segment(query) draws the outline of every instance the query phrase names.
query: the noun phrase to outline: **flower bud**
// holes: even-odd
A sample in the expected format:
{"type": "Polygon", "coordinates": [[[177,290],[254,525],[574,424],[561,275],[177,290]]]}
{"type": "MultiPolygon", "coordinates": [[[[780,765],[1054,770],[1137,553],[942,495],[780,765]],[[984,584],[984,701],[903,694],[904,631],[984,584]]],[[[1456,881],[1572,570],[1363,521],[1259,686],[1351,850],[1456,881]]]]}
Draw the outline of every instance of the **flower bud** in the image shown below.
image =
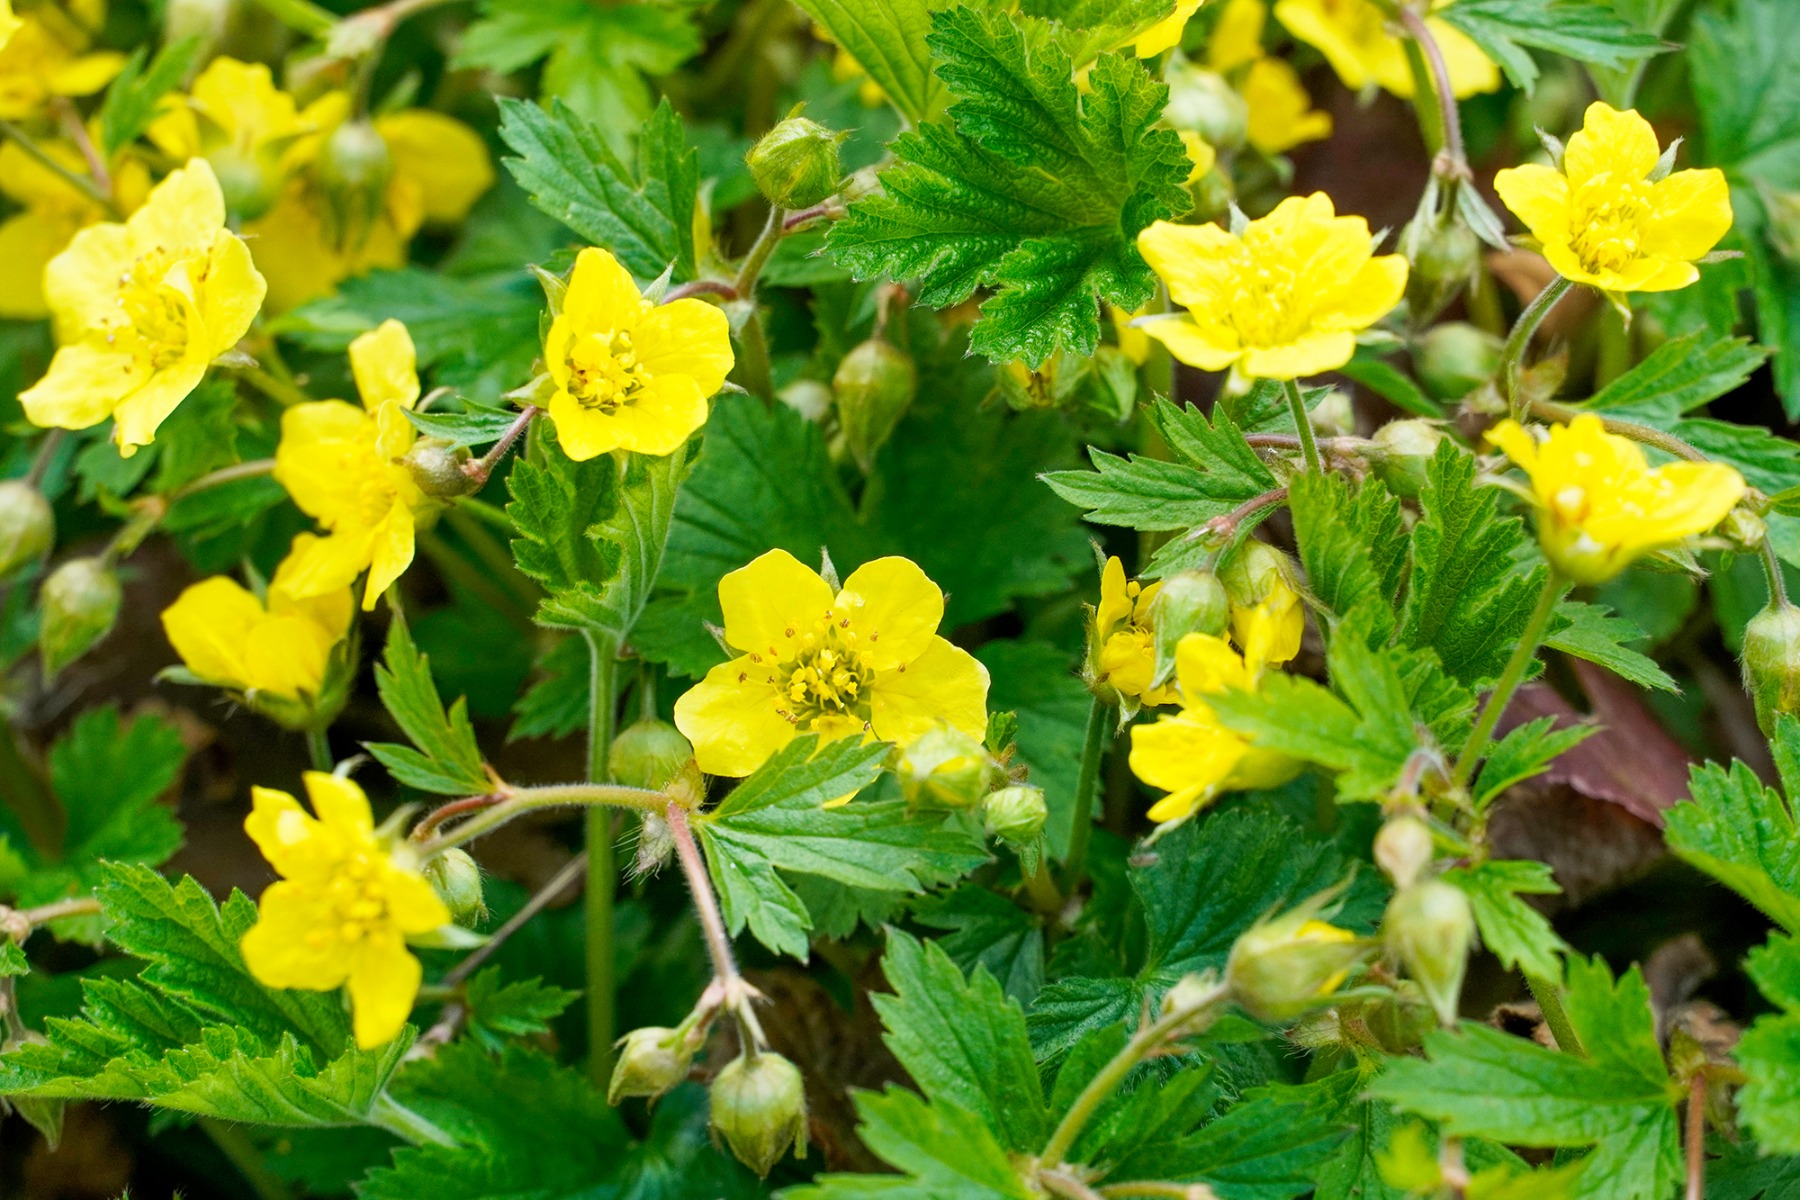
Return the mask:
{"type": "Polygon", "coordinates": [[[740,1161],[764,1178],[792,1144],[801,1158],[805,1156],[807,1128],[804,1086],[800,1071],[786,1058],[767,1050],[739,1057],[723,1069],[713,1081],[710,1091],[710,1123],[740,1161]]]}
{"type": "Polygon", "coordinates": [[[1429,879],[1400,888],[1387,908],[1382,930],[1388,950],[1399,958],[1429,1000],[1441,1023],[1448,1026],[1456,1022],[1459,998],[1475,930],[1472,908],[1464,891],[1439,879],[1429,879]]]}
{"type": "Polygon", "coordinates": [[[893,771],[903,794],[911,805],[956,809],[970,809],[977,805],[998,780],[998,766],[982,743],[948,724],[939,723],[899,751],[893,764],[893,771]]]}
{"type": "Polygon", "coordinates": [[[329,135],[320,151],[315,169],[326,202],[322,214],[326,237],[340,252],[360,249],[385,208],[387,186],[393,170],[392,155],[386,143],[372,123],[363,118],[344,121],[329,135]]]}
{"type": "Polygon", "coordinates": [[[1234,944],[1226,966],[1226,980],[1237,1003],[1258,1020],[1277,1025],[1294,1019],[1327,999],[1341,984],[1348,973],[1368,952],[1351,932],[1315,918],[1318,903],[1308,903],[1291,912],[1259,923],[1240,936],[1234,944]]]}
{"type": "Polygon", "coordinates": [[[1497,337],[1465,322],[1449,322],[1434,327],[1424,335],[1414,354],[1414,363],[1419,378],[1429,393],[1440,400],[1457,400],[1466,396],[1492,377],[1498,369],[1503,342],[1497,337]]]}
{"type": "Polygon", "coordinates": [[[880,338],[870,338],[852,349],[841,361],[833,379],[840,425],[849,449],[864,472],[870,471],[876,451],[885,443],[912,402],[917,390],[917,373],[909,355],[880,338]]]}
{"type": "Polygon", "coordinates": [[[402,461],[420,490],[430,497],[446,499],[467,495],[479,489],[484,481],[473,475],[466,469],[471,460],[469,448],[434,437],[422,437],[417,440],[402,461]]]}
{"type": "Polygon", "coordinates": [[[1741,654],[1744,683],[1754,702],[1758,725],[1766,735],[1773,736],[1776,715],[1800,713],[1800,609],[1789,603],[1778,603],[1766,608],[1751,619],[1745,630],[1741,654]]]}
{"type": "Polygon", "coordinates": [[[1223,153],[1239,149],[1246,141],[1249,111],[1246,101],[1219,73],[1175,59],[1170,63],[1165,74],[1169,87],[1169,100],[1163,114],[1175,129],[1193,131],[1217,151],[1223,153]]]}
{"type": "Polygon", "coordinates": [[[626,786],[655,790],[660,789],[677,776],[694,756],[693,746],[674,725],[658,719],[642,719],[622,730],[614,739],[608,751],[607,766],[613,780],[626,786]]]}
{"type": "Polygon", "coordinates": [[[21,568],[42,558],[53,546],[55,535],[54,513],[47,499],[33,486],[21,480],[0,481],[0,580],[5,578],[21,568]]]}
{"type": "Polygon", "coordinates": [[[1251,608],[1267,599],[1279,586],[1295,590],[1295,570],[1287,555],[1265,542],[1251,539],[1246,541],[1238,552],[1223,563],[1219,571],[1219,578],[1227,593],[1232,607],[1251,608]]]}
{"type": "Polygon", "coordinates": [[[1766,520],[1745,505],[1739,504],[1733,508],[1714,530],[1715,534],[1730,542],[1734,550],[1746,553],[1755,553],[1761,550],[1767,538],[1768,529],[1766,520]]]}
{"type": "Polygon", "coordinates": [[[1375,861],[1397,886],[1403,888],[1410,887],[1430,864],[1435,854],[1434,837],[1425,822],[1410,814],[1401,814],[1387,820],[1375,837],[1373,851],[1375,861]]]}
{"type": "Polygon", "coordinates": [[[990,835],[1015,844],[1029,842],[1040,834],[1047,819],[1047,805],[1043,791],[1034,786],[1016,785],[995,790],[982,801],[982,808],[986,829],[990,835]]]}
{"type": "Polygon", "coordinates": [[[39,599],[42,612],[39,640],[45,678],[53,678],[64,667],[84,654],[113,628],[121,605],[122,591],[118,578],[107,563],[97,556],[72,559],[51,573],[40,588],[39,599]]]}
{"type": "Polygon", "coordinates": [[[1182,638],[1192,633],[1219,635],[1225,631],[1230,615],[1229,601],[1224,587],[1213,572],[1195,570],[1181,572],[1163,580],[1149,608],[1154,652],[1153,685],[1161,685],[1173,673],[1176,648],[1182,638]]]}
{"type": "Polygon", "coordinates": [[[783,120],[760,139],[746,155],[746,163],[760,191],[772,204],[785,209],[804,209],[820,203],[838,191],[841,174],[839,147],[848,135],[835,132],[809,119],[795,115],[783,120]]]}
{"type": "Polygon", "coordinates": [[[1434,212],[1421,212],[1402,230],[1397,249],[1408,260],[1409,269],[1405,292],[1413,321],[1422,326],[1442,311],[1475,276],[1480,263],[1481,247],[1479,239],[1465,222],[1457,218],[1442,221],[1434,212]]]}
{"type": "Polygon", "coordinates": [[[1390,422],[1373,434],[1370,461],[1375,474],[1396,495],[1408,498],[1418,497],[1428,482],[1428,467],[1445,437],[1441,429],[1430,421],[1414,418],[1390,422]]]}
{"type": "Polygon", "coordinates": [[[616,1106],[625,1097],[658,1098],[686,1079],[690,1070],[693,1050],[686,1035],[680,1030],[663,1027],[642,1027],[632,1031],[615,1043],[619,1051],[608,1089],[608,1103],[616,1106]]]}
{"type": "Polygon", "coordinates": [[[455,924],[471,929],[486,919],[487,915],[480,868],[470,855],[458,848],[453,848],[427,862],[423,868],[423,874],[439,897],[449,909],[455,924]]]}
{"type": "Polygon", "coordinates": [[[1196,1012],[1216,1004],[1221,996],[1218,976],[1214,970],[1186,974],[1164,994],[1160,1007],[1161,1015],[1166,1017],[1182,1012],[1196,1012]]]}

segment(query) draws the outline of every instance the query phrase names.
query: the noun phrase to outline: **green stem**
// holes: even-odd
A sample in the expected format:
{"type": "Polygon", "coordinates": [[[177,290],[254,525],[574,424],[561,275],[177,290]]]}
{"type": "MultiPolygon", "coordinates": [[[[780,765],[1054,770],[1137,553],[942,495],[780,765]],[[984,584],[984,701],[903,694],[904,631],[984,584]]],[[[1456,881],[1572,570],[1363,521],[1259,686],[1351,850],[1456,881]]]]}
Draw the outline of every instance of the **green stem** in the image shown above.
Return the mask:
{"type": "Polygon", "coordinates": [[[1410,4],[1402,2],[1398,10],[1399,18],[1408,35],[1408,39],[1427,67],[1432,94],[1435,98],[1441,143],[1435,148],[1440,153],[1432,168],[1445,188],[1444,204],[1447,211],[1456,209],[1456,188],[1470,175],[1458,109],[1447,63],[1440,47],[1428,24],[1410,4]]]}
{"type": "Polygon", "coordinates": [[[1547,400],[1535,400],[1530,407],[1531,414],[1543,420],[1567,423],[1582,415],[1598,416],[1606,432],[1654,447],[1675,457],[1694,462],[1711,461],[1704,453],[1679,437],[1643,424],[1606,415],[1547,400]]]}
{"type": "Polygon", "coordinates": [[[421,859],[427,859],[474,840],[528,812],[555,807],[589,807],[605,812],[613,808],[626,808],[657,813],[670,799],[663,792],[603,783],[577,783],[508,789],[499,802],[475,808],[474,814],[448,832],[421,842],[415,849],[421,859]]]}
{"type": "Polygon", "coordinates": [[[1770,540],[1765,536],[1762,545],[1761,559],[1770,592],[1770,607],[1783,607],[1790,603],[1785,583],[1783,565],[1770,540]]]}
{"type": "Polygon", "coordinates": [[[102,207],[115,219],[121,218],[122,214],[111,197],[92,179],[73,171],[47,153],[28,134],[10,122],[0,120],[0,136],[12,141],[41,166],[74,188],[87,198],[102,207]]]}
{"type": "Polygon", "coordinates": [[[191,495],[217,486],[270,474],[275,470],[276,462],[272,457],[245,461],[210,472],[169,493],[168,500],[172,504],[191,495]]]}
{"type": "Polygon", "coordinates": [[[765,226],[742,262],[734,284],[735,291],[740,298],[753,300],[755,285],[765,264],[784,234],[783,223],[783,209],[772,205],[765,226]]]}
{"type": "Polygon", "coordinates": [[[1065,861],[1062,880],[1063,894],[1072,894],[1085,876],[1085,862],[1094,822],[1093,810],[1098,776],[1105,749],[1112,707],[1096,695],[1092,700],[1085,730],[1083,749],[1075,790],[1073,820],[1068,852],[1065,861]]]}
{"type": "Polygon", "coordinates": [[[1527,973],[1525,977],[1529,990],[1538,1004],[1543,1018],[1560,1050],[1573,1055],[1584,1055],[1585,1051],[1564,1007],[1555,981],[1527,973]]]}
{"type": "Polygon", "coordinates": [[[458,498],[453,510],[474,516],[510,537],[517,532],[516,525],[503,508],[472,496],[458,498]]]}
{"type": "MultiPolygon", "coordinates": [[[[612,812],[599,806],[587,813],[585,838],[588,861],[584,901],[586,925],[585,955],[590,1077],[600,1089],[607,1086],[613,1065],[616,1018],[614,928],[614,903],[618,872],[614,852],[612,812]]],[[[615,648],[590,634],[588,638],[591,656],[588,779],[598,783],[609,777],[607,762],[616,720],[615,678],[617,665],[615,648]]]]}
{"type": "Polygon", "coordinates": [[[1284,386],[1291,412],[1296,425],[1307,471],[1316,474],[1322,473],[1322,466],[1314,434],[1298,381],[1294,379],[1287,379],[1284,386]]]}
{"type": "Polygon", "coordinates": [[[738,363],[740,377],[745,389],[772,403],[774,396],[769,350],[755,295],[756,283],[766,263],[783,236],[783,209],[772,205],[765,226],[743,260],[733,286],[737,295],[749,308],[738,336],[742,355],[738,363]]]}
{"type": "Polygon", "coordinates": [[[312,402],[314,398],[297,385],[260,366],[248,366],[238,369],[238,376],[285,408],[312,402]]]}
{"type": "Polygon", "coordinates": [[[306,731],[306,738],[309,754],[313,769],[323,772],[329,772],[333,770],[335,763],[330,749],[327,731],[325,727],[316,727],[306,731]]]}
{"type": "Polygon", "coordinates": [[[435,1144],[449,1146],[454,1144],[454,1140],[436,1125],[383,1093],[376,1101],[367,1119],[369,1124],[387,1131],[415,1145],[435,1144]]]}
{"type": "Polygon", "coordinates": [[[215,1118],[201,1117],[197,1123],[224,1156],[243,1177],[258,1200],[291,1200],[292,1194],[283,1181],[270,1170],[262,1153],[238,1126],[215,1118]]]}
{"type": "Polygon", "coordinates": [[[1558,276],[1522,311],[1503,345],[1498,371],[1502,394],[1515,420],[1521,415],[1517,394],[1517,377],[1525,352],[1542,321],[1573,285],[1569,279],[1558,276]]]}
{"type": "Polygon", "coordinates": [[[1566,590],[1567,583],[1554,568],[1550,568],[1536,606],[1464,746],[1454,766],[1452,776],[1455,786],[1465,785],[1486,750],[1493,731],[1539,649],[1557,605],[1566,590]]]}
{"type": "Polygon", "coordinates": [[[67,435],[67,431],[59,428],[51,428],[38,447],[24,480],[26,484],[34,488],[39,487],[46,472],[57,451],[67,435]]]}

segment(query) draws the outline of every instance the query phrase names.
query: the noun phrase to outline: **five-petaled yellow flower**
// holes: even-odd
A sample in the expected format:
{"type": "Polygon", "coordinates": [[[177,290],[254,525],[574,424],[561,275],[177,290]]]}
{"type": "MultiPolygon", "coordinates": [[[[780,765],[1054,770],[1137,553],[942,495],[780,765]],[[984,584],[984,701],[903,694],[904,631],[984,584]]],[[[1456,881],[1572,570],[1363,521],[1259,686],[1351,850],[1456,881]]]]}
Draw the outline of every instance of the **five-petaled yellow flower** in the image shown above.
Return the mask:
{"type": "Polygon", "coordinates": [[[1127,580],[1120,558],[1109,557],[1103,569],[1100,601],[1094,613],[1098,682],[1107,684],[1125,696],[1138,698],[1144,706],[1153,707],[1175,703],[1179,695],[1173,681],[1158,687],[1151,687],[1155,664],[1154,632],[1149,609],[1161,587],[1160,582],[1147,585],[1127,580]]]}
{"type": "Polygon", "coordinates": [[[354,604],[348,587],[305,599],[292,594],[293,565],[318,539],[312,534],[297,535],[290,555],[277,569],[263,599],[227,576],[214,576],[189,586],[160,616],[167,637],[189,671],[202,680],[235,691],[292,700],[319,694],[333,648],[348,632],[354,604]]]}
{"type": "Polygon", "coordinates": [[[451,913],[421,873],[410,849],[377,838],[367,797],[355,782],[315,770],[302,777],[315,816],[308,814],[291,794],[262,787],[253,788],[253,808],[244,829],[282,878],[261,893],[258,922],[244,935],[239,948],[252,975],[268,987],[327,991],[348,983],[356,1043],[365,1050],[387,1043],[400,1033],[412,1009],[422,977],[421,964],[405,945],[407,936],[427,934],[451,922],[451,913]]]}
{"type": "Polygon", "coordinates": [[[1349,361],[1355,350],[1355,332],[1374,324],[1398,303],[1405,289],[1407,262],[1399,255],[1374,256],[1367,222],[1362,217],[1339,217],[1325,193],[1285,199],[1269,215],[1249,223],[1240,236],[1213,225],[1180,225],[1160,220],[1139,233],[1138,248],[1153,270],[1167,283],[1171,297],[1190,311],[1148,320],[1142,326],[1181,361],[1211,372],[1234,367],[1245,376],[1287,380],[1335,369],[1349,361]]]}
{"type": "Polygon", "coordinates": [[[352,341],[348,353],[363,408],[338,400],[297,404],[284,412],[274,474],[297,505],[327,529],[329,535],[294,549],[289,586],[296,597],[314,597],[346,587],[366,568],[369,573],[362,606],[367,611],[413,561],[417,516],[431,505],[402,461],[417,437],[406,415],[421,394],[413,343],[403,323],[390,319],[352,341]]]}
{"type": "MultiPolygon", "coordinates": [[[[1414,95],[1414,83],[1403,41],[1391,28],[1387,17],[1373,0],[1278,0],[1274,9],[1277,19],[1297,38],[1321,51],[1345,85],[1355,91],[1374,84],[1404,99],[1414,95]]],[[[1455,96],[1460,99],[1499,88],[1502,79],[1498,68],[1468,36],[1438,17],[1426,17],[1426,24],[1444,57],[1455,96]]],[[[1435,0],[1431,8],[1443,8],[1446,0],[1435,0]]]]}
{"type": "Polygon", "coordinates": [[[693,744],[699,768],[712,775],[747,776],[799,733],[813,732],[828,740],[867,734],[906,745],[942,721],[978,740],[985,735],[988,673],[979,661],[935,633],[944,615],[943,593],[914,562],[897,556],[873,560],[854,571],[836,594],[826,580],[783,550],[773,550],[721,579],[719,594],[724,617],[724,639],[740,655],[714,668],[675,704],[675,723],[693,744]]]}
{"type": "Polygon", "coordinates": [[[1502,170],[1495,177],[1496,192],[1542,245],[1544,256],[1563,277],[1613,293],[1677,290],[1699,278],[1694,261],[1708,253],[1729,230],[1733,217],[1724,173],[1714,168],[1682,170],[1654,180],[1661,154],[1654,130],[1635,110],[1620,112],[1599,101],[1586,109],[1584,128],[1569,138],[1559,169],[1533,164],[1502,170]]]}
{"type": "Polygon", "coordinates": [[[152,440],[158,426],[200,382],[212,360],[237,344],[258,312],[266,289],[244,242],[225,228],[225,209],[218,183],[204,160],[194,160],[159,183],[125,224],[103,223],[84,228],[46,268],[45,291],[61,344],[45,377],[19,397],[28,418],[37,425],[81,429],[115,417],[119,451],[127,457],[152,440]]]}
{"type": "Polygon", "coordinates": [[[1745,483],[1736,470],[1720,463],[1675,462],[1651,469],[1638,443],[1605,432],[1600,417],[1583,413],[1566,426],[1552,425],[1540,438],[1510,419],[1489,430],[1487,437],[1528,474],[1538,513],[1538,535],[1545,557],[1574,583],[1597,584],[1612,578],[1638,557],[1670,547],[1716,526],[1745,494],[1745,483]]]}
{"type": "Polygon", "coordinates": [[[664,456],[677,450],[708,418],[707,399],[719,390],[734,362],[727,320],[721,308],[689,297],[658,306],[643,298],[630,275],[609,252],[590,247],[579,253],[560,308],[545,337],[545,358],[555,389],[547,408],[563,450],[577,462],[616,450],[664,456]]]}

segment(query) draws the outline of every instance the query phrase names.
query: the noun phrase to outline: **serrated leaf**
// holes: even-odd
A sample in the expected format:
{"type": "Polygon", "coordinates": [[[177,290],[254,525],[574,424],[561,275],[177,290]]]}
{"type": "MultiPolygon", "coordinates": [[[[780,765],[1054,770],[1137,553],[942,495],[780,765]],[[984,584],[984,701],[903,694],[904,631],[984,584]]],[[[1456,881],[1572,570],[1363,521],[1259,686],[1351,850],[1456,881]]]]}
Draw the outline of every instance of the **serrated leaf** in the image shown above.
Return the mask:
{"type": "Polygon", "coordinates": [[[1767,351],[1742,338],[1717,338],[1705,330],[1696,330],[1664,342],[1636,366],[1608,384],[1582,407],[1643,420],[1655,415],[1669,421],[1738,389],[1769,356],[1767,351]]]}
{"type": "Polygon", "coordinates": [[[497,967],[487,967],[470,977],[464,987],[463,1002],[468,1014],[468,1029],[491,1049],[498,1049],[507,1038],[526,1037],[548,1031],[550,1021],[562,1013],[579,996],[576,992],[545,984],[537,978],[501,983],[502,971],[497,967]]]}
{"type": "MultiPolygon", "coordinates": [[[[1789,805],[1779,791],[1766,787],[1745,764],[1736,760],[1728,768],[1712,763],[1696,766],[1690,775],[1689,798],[1666,812],[1666,843],[1678,856],[1727,885],[1790,932],[1800,932],[1800,833],[1789,805]]],[[[1777,753],[1792,757],[1800,752],[1800,723],[1785,715],[1779,719],[1776,732],[1777,753]]]]}
{"type": "Polygon", "coordinates": [[[853,1100],[862,1123],[858,1134],[871,1151],[903,1173],[902,1177],[887,1175],[822,1175],[816,1183],[785,1191],[786,1200],[972,1200],[1034,1200],[1038,1189],[1028,1188],[990,1130],[973,1115],[948,1102],[929,1104],[913,1093],[893,1086],[883,1093],[858,1093],[853,1100]]]}
{"type": "Polygon", "coordinates": [[[1759,1017],[1743,1035],[1733,1052],[1747,1078],[1737,1097],[1738,1113],[1766,1153],[1800,1154],[1800,944],[1791,936],[1776,936],[1750,954],[1747,970],[1765,997],[1782,1009],[1780,1013],[1759,1017]]]}
{"type": "Polygon", "coordinates": [[[1562,974],[1558,956],[1570,949],[1542,914],[1519,898],[1521,894],[1555,894],[1561,892],[1547,863],[1524,860],[1490,860],[1467,867],[1453,867],[1441,877],[1467,893],[1483,943],[1508,969],[1520,968],[1529,976],[1555,980],[1562,974]]]}
{"type": "Polygon", "coordinates": [[[1370,638],[1384,641],[1395,625],[1394,609],[1407,561],[1407,539],[1401,504],[1378,480],[1367,479],[1353,489],[1335,474],[1307,473],[1296,477],[1290,486],[1290,507],[1309,588],[1333,617],[1341,619],[1358,610],[1366,616],[1370,638]]]}
{"type": "Polygon", "coordinates": [[[538,654],[534,667],[535,678],[514,705],[515,721],[508,734],[508,741],[537,737],[566,737],[584,728],[590,714],[590,651],[580,637],[564,636],[558,638],[538,654]]]}
{"type": "Polygon", "coordinates": [[[1527,48],[1547,50],[1582,62],[1611,67],[1620,67],[1670,49],[1663,41],[1619,17],[1610,5],[1596,0],[1460,0],[1443,10],[1442,18],[1468,35],[1503,69],[1513,84],[1529,91],[1538,77],[1538,68],[1527,48]]]}
{"type": "Polygon", "coordinates": [[[944,931],[932,941],[967,975],[979,967],[995,978],[1009,997],[1028,1006],[1044,983],[1045,937],[1039,921],[1015,903],[978,884],[967,884],[943,895],[923,897],[909,909],[914,920],[923,926],[944,931]]]}
{"type": "Polygon", "coordinates": [[[833,41],[851,55],[913,126],[940,116],[948,95],[934,70],[927,38],[932,28],[931,11],[945,5],[924,0],[796,0],[799,7],[830,35],[833,41]]]}
{"type": "Polygon", "coordinates": [[[28,974],[31,968],[20,946],[11,940],[0,942],[0,978],[14,977],[28,974]]]}
{"type": "Polygon", "coordinates": [[[457,446],[480,446],[495,442],[505,435],[521,415],[513,410],[494,408],[465,401],[463,411],[452,412],[401,410],[412,425],[423,435],[443,440],[457,446]]]}
{"type": "Polygon", "coordinates": [[[1575,724],[1557,730],[1554,717],[1542,717],[1516,727],[1489,748],[1473,789],[1474,802],[1478,808],[1485,808],[1510,787],[1534,777],[1544,771],[1554,759],[1572,748],[1598,729],[1594,724],[1575,724]]]}
{"type": "Polygon", "coordinates": [[[50,784],[65,813],[62,862],[72,866],[88,866],[102,859],[156,866],[167,860],[182,844],[182,828],[169,810],[155,802],[174,782],[188,754],[177,727],[154,715],[144,714],[122,724],[117,708],[110,705],[84,712],[48,753],[50,784]]]}
{"type": "Polygon", "coordinates": [[[1559,603],[1551,629],[1545,639],[1545,646],[1600,665],[1638,686],[1679,694],[1680,687],[1671,676],[1647,656],[1625,643],[1644,639],[1643,631],[1628,619],[1614,615],[1606,606],[1578,601],[1565,600],[1559,603]]]}
{"type": "Polygon", "coordinates": [[[196,64],[204,48],[204,38],[195,35],[165,44],[147,66],[148,47],[140,47],[125,64],[108,87],[99,112],[99,148],[104,159],[110,162],[118,151],[138,138],[152,121],[164,96],[181,85],[196,64]]]}
{"type": "Polygon", "coordinates": [[[397,618],[391,624],[383,663],[375,668],[376,686],[384,706],[418,750],[389,743],[365,743],[366,747],[401,784],[440,794],[479,796],[493,787],[462,698],[458,698],[446,712],[433,681],[427,657],[418,650],[404,621],[397,618]]]}

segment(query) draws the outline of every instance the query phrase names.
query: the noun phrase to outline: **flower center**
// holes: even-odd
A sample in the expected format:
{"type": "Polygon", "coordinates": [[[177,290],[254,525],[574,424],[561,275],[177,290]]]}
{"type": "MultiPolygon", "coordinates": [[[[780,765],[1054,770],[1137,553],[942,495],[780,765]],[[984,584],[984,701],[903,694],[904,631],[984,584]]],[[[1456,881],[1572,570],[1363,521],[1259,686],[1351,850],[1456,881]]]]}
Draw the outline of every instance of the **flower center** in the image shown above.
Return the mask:
{"type": "Polygon", "coordinates": [[[140,342],[140,351],[147,356],[152,369],[161,369],[179,360],[185,352],[189,338],[188,308],[181,293],[166,280],[171,270],[179,262],[173,254],[160,246],[139,257],[120,278],[117,304],[140,342]]]}
{"type": "Polygon", "coordinates": [[[820,621],[817,629],[800,637],[795,658],[779,667],[776,680],[784,717],[805,731],[819,718],[848,716],[866,722],[870,719],[869,688],[873,673],[856,645],[856,635],[841,621],[834,625],[829,618],[820,621]]]}
{"type": "Polygon", "coordinates": [[[380,864],[371,854],[353,854],[341,864],[325,891],[323,909],[318,915],[316,927],[307,934],[307,941],[316,948],[334,941],[345,944],[356,944],[385,927],[389,921],[388,898],[381,880],[380,864]]]}
{"type": "Polygon", "coordinates": [[[588,333],[578,338],[570,348],[568,362],[570,370],[569,392],[583,406],[610,415],[623,406],[634,402],[649,381],[649,376],[635,354],[630,332],[622,330],[588,333]]]}
{"type": "Polygon", "coordinates": [[[1643,225],[1650,215],[1650,184],[1646,182],[1622,182],[1609,175],[1601,175],[1582,183],[1572,199],[1571,224],[1575,232],[1572,248],[1585,269],[1594,273],[1623,271],[1642,256],[1643,225]]]}
{"type": "Polygon", "coordinates": [[[1268,235],[1253,229],[1246,237],[1244,246],[1234,249],[1229,297],[1223,316],[1245,347],[1264,348],[1290,344],[1303,332],[1308,310],[1298,296],[1300,281],[1291,256],[1282,253],[1268,235]]]}

